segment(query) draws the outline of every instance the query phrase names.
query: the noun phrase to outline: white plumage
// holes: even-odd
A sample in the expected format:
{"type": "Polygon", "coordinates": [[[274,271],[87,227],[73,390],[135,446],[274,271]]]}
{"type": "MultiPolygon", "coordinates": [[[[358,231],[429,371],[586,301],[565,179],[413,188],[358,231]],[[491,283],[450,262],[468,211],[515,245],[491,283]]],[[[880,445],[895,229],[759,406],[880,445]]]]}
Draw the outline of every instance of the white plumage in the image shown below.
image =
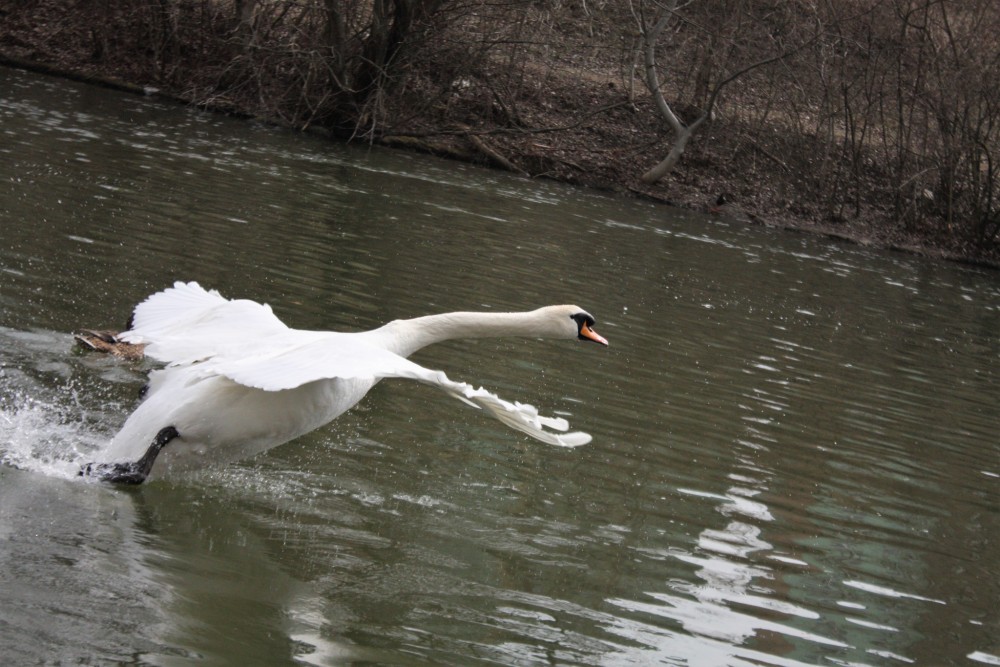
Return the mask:
{"type": "MultiPolygon", "coordinates": [[[[155,475],[250,457],[324,425],[355,405],[380,379],[396,377],[424,382],[487,412],[509,426],[548,444],[571,448],[588,443],[592,437],[582,432],[568,432],[567,420],[541,416],[533,406],[504,400],[489,391],[449,379],[443,372],[427,369],[406,358],[428,344],[456,338],[499,336],[522,336],[588,339],[606,345],[606,341],[592,330],[593,318],[576,306],[552,306],[524,313],[450,313],[393,322],[372,331],[355,333],[295,330],[288,327],[273,314],[269,306],[246,300],[229,300],[194,283],[180,283],[153,295],[135,308],[132,328],[119,337],[126,342],[146,345],[145,354],[167,365],[150,373],[147,395],[103,454],[102,472],[83,471],[116,482],[107,469],[142,458],[164,428],[176,428],[176,435],[152,455],[155,475]]],[[[140,477],[121,481],[143,481],[150,465],[140,477]]]]}

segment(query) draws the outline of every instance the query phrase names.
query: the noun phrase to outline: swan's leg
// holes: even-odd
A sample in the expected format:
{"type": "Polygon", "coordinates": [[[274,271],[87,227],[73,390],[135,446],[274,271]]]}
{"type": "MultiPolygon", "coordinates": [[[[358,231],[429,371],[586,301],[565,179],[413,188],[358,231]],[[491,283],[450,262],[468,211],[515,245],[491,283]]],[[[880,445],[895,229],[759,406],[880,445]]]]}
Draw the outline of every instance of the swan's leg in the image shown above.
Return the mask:
{"type": "Polygon", "coordinates": [[[91,463],[84,465],[80,472],[80,476],[95,477],[103,481],[121,484],[140,484],[147,478],[158,455],[164,446],[180,434],[174,426],[168,426],[159,431],[144,455],[137,462],[115,463],[91,463]]]}

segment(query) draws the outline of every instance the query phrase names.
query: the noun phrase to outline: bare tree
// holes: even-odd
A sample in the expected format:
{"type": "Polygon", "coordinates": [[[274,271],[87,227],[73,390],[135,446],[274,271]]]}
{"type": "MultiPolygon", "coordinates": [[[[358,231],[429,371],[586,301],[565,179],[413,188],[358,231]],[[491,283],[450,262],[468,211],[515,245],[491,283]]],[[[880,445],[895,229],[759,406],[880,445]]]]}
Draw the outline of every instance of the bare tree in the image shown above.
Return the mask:
{"type": "Polygon", "coordinates": [[[967,0],[961,3],[920,0],[893,0],[852,5],[828,4],[823,48],[815,49],[815,71],[823,73],[818,97],[823,101],[819,116],[830,125],[822,140],[827,160],[816,168],[815,178],[830,185],[832,210],[839,220],[843,207],[835,206],[836,190],[845,185],[842,174],[849,173],[854,216],[861,216],[863,203],[878,202],[905,233],[964,239],[986,247],[1000,236],[1000,93],[994,83],[1000,75],[1000,57],[995,36],[1000,28],[1000,6],[993,0],[967,0]]]}
{"type": "MultiPolygon", "coordinates": [[[[695,0],[630,0],[630,7],[640,33],[640,43],[643,54],[644,80],[659,113],[673,132],[673,142],[667,156],[641,176],[641,180],[648,184],[656,183],[673,170],[695,133],[714,118],[717,103],[724,88],[749,72],[789,57],[805,45],[803,44],[785,49],[775,42],[772,54],[752,59],[749,55],[739,53],[735,43],[724,45],[727,56],[738,61],[727,74],[724,70],[716,76],[713,70],[719,69],[714,63],[704,62],[699,72],[700,87],[708,92],[702,103],[685,105],[698,110],[691,121],[684,122],[675,111],[678,101],[673,106],[666,99],[660,79],[657,53],[684,24],[707,34],[714,31],[704,30],[682,15],[683,10],[693,4],[695,0]],[[741,57],[746,58],[739,64],[741,57]]],[[[738,3],[729,19],[742,28],[749,23],[745,3],[738,3]]],[[[712,58],[711,52],[704,57],[712,58]]]]}

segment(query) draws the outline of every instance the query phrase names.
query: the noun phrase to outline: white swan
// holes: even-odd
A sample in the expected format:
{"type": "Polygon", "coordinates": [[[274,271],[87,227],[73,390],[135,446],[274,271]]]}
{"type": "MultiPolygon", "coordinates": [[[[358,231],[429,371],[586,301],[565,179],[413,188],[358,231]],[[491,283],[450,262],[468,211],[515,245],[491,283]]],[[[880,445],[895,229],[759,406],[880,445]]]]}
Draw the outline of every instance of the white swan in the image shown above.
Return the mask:
{"type": "Polygon", "coordinates": [[[173,287],[152,295],[136,307],[131,328],[118,337],[125,342],[145,345],[145,355],[168,365],[150,373],[145,397],[103,454],[103,462],[86,464],[80,474],[112,482],[140,483],[149,477],[156,462],[156,474],[246,458],[293,439],[326,424],[355,405],[381,378],[407,378],[433,385],[475,407],[479,407],[506,424],[548,444],[570,447],[586,444],[592,438],[584,432],[567,433],[567,420],[540,416],[532,405],[508,402],[485,390],[450,380],[443,372],[427,369],[408,360],[408,356],[427,345],[449,339],[506,336],[578,338],[608,345],[607,341],[593,330],[594,317],[576,306],[551,306],[524,313],[449,313],[392,322],[371,331],[354,333],[296,330],[285,326],[266,305],[247,300],[229,300],[194,283],[176,282],[173,287]]]}

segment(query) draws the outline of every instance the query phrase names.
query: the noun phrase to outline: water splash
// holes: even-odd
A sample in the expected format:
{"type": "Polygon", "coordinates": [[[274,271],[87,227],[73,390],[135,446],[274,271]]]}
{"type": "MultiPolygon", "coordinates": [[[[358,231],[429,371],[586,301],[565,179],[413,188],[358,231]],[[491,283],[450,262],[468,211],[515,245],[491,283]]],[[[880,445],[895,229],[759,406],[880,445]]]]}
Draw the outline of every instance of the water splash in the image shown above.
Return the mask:
{"type": "Polygon", "coordinates": [[[0,361],[0,464],[62,478],[75,478],[82,464],[94,460],[95,454],[106,447],[126,411],[114,395],[121,383],[93,384],[92,372],[80,373],[86,361],[72,354],[65,335],[52,332],[21,332],[0,328],[3,351],[0,361]]]}
{"type": "MultiPolygon", "coordinates": [[[[62,396],[40,394],[6,386],[6,378],[0,368],[0,463],[52,476],[68,478],[76,477],[82,463],[92,459],[94,453],[107,444],[109,433],[88,420],[85,415],[75,410],[75,405],[61,402],[62,396]]],[[[76,388],[68,387],[68,395],[72,396],[76,388]]]]}

